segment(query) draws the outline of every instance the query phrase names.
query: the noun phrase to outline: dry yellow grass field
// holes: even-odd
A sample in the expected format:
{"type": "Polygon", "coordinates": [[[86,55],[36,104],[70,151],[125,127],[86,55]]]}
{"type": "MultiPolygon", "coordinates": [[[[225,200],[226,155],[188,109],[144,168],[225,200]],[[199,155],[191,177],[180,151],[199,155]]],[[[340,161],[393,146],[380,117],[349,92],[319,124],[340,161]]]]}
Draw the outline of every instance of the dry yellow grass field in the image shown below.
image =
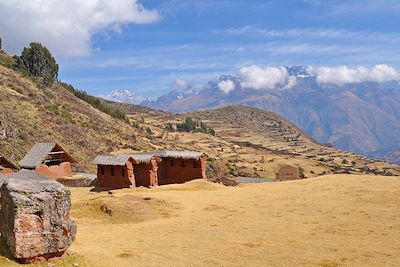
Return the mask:
{"type": "MultiPolygon", "coordinates": [[[[70,250],[73,255],[62,261],[54,261],[55,266],[71,266],[75,262],[82,266],[400,266],[400,258],[400,177],[331,175],[310,179],[278,183],[271,183],[226,187],[201,181],[193,181],[186,184],[163,186],[152,189],[133,189],[115,190],[111,196],[106,192],[90,194],[87,188],[72,188],[73,209],[72,214],[78,226],[77,239],[70,250]]],[[[17,264],[0,257],[1,266],[16,266],[17,264]]]]}
{"type": "MultiPolygon", "coordinates": [[[[87,188],[72,189],[73,208],[72,215],[78,225],[77,239],[70,250],[76,256],[53,264],[70,267],[75,260],[81,266],[326,266],[400,266],[400,177],[332,175],[310,179],[278,183],[271,183],[225,187],[200,181],[193,181],[186,184],[163,186],[152,189],[132,189],[116,190],[113,195],[103,193],[89,193],[87,188]]],[[[7,266],[6,262],[0,258],[1,266],[7,266]]]]}

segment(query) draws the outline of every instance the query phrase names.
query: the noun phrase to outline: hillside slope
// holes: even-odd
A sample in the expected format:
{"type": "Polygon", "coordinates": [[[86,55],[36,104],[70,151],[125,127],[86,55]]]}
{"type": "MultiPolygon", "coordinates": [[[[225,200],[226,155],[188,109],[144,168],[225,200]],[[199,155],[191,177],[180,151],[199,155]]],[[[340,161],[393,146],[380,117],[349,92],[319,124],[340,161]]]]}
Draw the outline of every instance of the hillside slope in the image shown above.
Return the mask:
{"type": "Polygon", "coordinates": [[[253,89],[243,87],[239,78],[230,76],[221,76],[219,80],[209,82],[201,88],[188,88],[182,91],[173,91],[160,97],[155,101],[145,101],[143,104],[156,108],[174,112],[184,112],[217,108],[229,105],[244,105],[278,113],[290,119],[305,132],[320,142],[331,142],[335,147],[371,156],[390,159],[394,161],[400,161],[400,158],[394,158],[396,151],[400,151],[400,82],[392,81],[380,83],[374,82],[365,82],[340,85],[318,83],[315,77],[306,72],[306,67],[287,67],[287,69],[296,79],[296,85],[290,89],[279,87],[272,89],[253,89]],[[228,81],[236,86],[230,92],[224,92],[219,89],[219,83],[228,81]]]}
{"type": "MultiPolygon", "coordinates": [[[[122,148],[127,148],[138,151],[151,146],[141,133],[127,123],[113,118],[74,96],[70,91],[56,83],[50,86],[44,86],[36,83],[9,68],[0,65],[0,127],[4,134],[0,142],[0,152],[18,162],[35,142],[57,142],[66,148],[79,162],[76,170],[86,170],[95,168],[91,163],[96,154],[109,153],[122,148]]],[[[2,61],[10,59],[8,55],[2,53],[2,61]]]]}
{"type": "MultiPolygon", "coordinates": [[[[129,115],[132,121],[138,122],[138,127],[151,129],[152,134],[149,138],[160,148],[197,150],[206,152],[212,158],[226,162],[229,172],[234,175],[255,177],[274,178],[279,167],[286,164],[291,164],[303,168],[305,177],[312,177],[328,173],[348,173],[394,175],[400,175],[400,166],[382,161],[374,160],[354,153],[343,151],[318,143],[307,135],[294,124],[276,113],[267,112],[260,109],[241,106],[229,106],[218,109],[179,114],[156,112],[139,113],[135,112],[129,115]],[[212,135],[203,133],[179,132],[166,131],[166,126],[169,122],[175,129],[177,124],[182,123],[187,116],[203,122],[214,129],[216,134],[212,135]]],[[[119,106],[126,106],[130,105],[118,103],[119,106]]],[[[127,106],[125,110],[129,110],[127,106]]]]}
{"type": "Polygon", "coordinates": [[[327,173],[372,173],[386,175],[400,175],[398,166],[370,159],[324,146],[310,138],[291,122],[277,114],[263,111],[259,109],[234,106],[211,111],[182,114],[173,114],[136,105],[106,102],[110,106],[119,109],[129,115],[128,122],[115,119],[76,97],[70,90],[58,83],[47,86],[31,80],[12,70],[7,62],[11,62],[13,58],[3,53],[0,56],[0,127],[1,133],[0,152],[18,162],[35,142],[57,142],[66,148],[79,162],[75,169],[79,171],[94,171],[95,166],[90,163],[96,155],[112,153],[130,153],[160,149],[197,150],[206,152],[213,159],[219,160],[225,164],[230,174],[242,176],[274,178],[279,167],[285,164],[291,164],[303,168],[305,177],[311,177],[327,173]],[[206,123],[215,129],[216,134],[169,132],[165,129],[166,123],[178,124],[189,116],[206,123]]]}

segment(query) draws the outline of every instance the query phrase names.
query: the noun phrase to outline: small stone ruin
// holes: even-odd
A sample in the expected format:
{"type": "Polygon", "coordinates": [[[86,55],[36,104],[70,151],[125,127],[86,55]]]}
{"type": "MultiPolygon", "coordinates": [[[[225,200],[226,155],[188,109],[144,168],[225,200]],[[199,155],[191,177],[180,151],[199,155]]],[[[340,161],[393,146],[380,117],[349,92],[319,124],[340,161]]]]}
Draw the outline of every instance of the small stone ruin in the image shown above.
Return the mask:
{"type": "Polygon", "coordinates": [[[24,170],[17,173],[9,174],[0,176],[0,228],[1,236],[5,241],[11,253],[17,261],[24,263],[30,263],[60,256],[67,250],[75,239],[77,227],[68,215],[71,207],[70,191],[61,184],[53,180],[50,180],[34,171],[26,171],[24,170]]]}

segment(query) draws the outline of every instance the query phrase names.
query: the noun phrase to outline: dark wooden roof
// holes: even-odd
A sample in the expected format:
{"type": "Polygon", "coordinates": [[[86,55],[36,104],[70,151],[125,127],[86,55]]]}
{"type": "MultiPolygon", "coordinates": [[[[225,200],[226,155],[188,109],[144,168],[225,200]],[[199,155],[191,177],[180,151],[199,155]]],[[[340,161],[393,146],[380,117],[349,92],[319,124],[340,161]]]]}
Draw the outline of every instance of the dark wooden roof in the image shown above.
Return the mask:
{"type": "Polygon", "coordinates": [[[36,143],[20,162],[19,165],[23,168],[30,169],[34,169],[40,164],[44,163],[46,159],[48,159],[52,153],[61,153],[63,154],[63,158],[64,160],[72,163],[76,163],[76,160],[58,144],[56,143],[36,143]]]}
{"type": "Polygon", "coordinates": [[[19,168],[19,166],[1,154],[0,155],[0,166],[7,168],[10,168],[14,170],[18,170],[19,168]]]}

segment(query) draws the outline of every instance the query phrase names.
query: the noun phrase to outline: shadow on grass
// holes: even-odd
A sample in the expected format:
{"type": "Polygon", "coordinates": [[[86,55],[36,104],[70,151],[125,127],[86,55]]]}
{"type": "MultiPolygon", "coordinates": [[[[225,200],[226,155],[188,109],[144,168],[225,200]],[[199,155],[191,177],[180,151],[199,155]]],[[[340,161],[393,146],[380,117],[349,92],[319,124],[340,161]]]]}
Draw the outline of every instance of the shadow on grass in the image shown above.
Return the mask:
{"type": "Polygon", "coordinates": [[[110,193],[112,189],[103,187],[95,187],[91,189],[90,188],[90,192],[96,192],[96,193],[109,191],[110,193]]]}

